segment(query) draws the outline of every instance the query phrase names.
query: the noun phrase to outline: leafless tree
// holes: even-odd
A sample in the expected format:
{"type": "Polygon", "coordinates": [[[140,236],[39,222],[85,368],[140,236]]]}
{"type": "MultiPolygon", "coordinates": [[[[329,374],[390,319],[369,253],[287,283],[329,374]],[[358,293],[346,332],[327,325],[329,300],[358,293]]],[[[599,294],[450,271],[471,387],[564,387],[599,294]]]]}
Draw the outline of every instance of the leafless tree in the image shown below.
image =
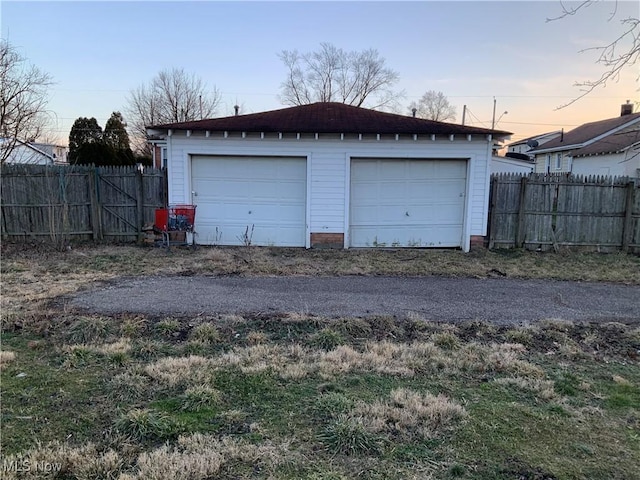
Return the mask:
{"type": "Polygon", "coordinates": [[[48,89],[52,82],[51,76],[32,65],[12,46],[5,39],[0,41],[0,163],[4,163],[12,154],[15,149],[24,143],[32,142],[42,135],[45,127],[49,120],[46,108],[48,100],[48,89]]]}
{"type": "MultiPolygon", "coordinates": [[[[598,79],[575,82],[574,86],[579,87],[581,92],[578,96],[565,104],[561,105],[558,109],[566,107],[585,97],[598,87],[605,87],[608,82],[618,81],[622,72],[636,64],[640,57],[640,18],[627,17],[619,20],[621,25],[621,32],[618,37],[605,45],[591,47],[578,51],[582,53],[590,51],[600,52],[596,62],[604,67],[604,71],[598,79]]],[[[562,14],[552,18],[547,18],[547,22],[560,20],[577,14],[581,11],[595,4],[598,0],[586,0],[577,4],[567,5],[560,0],[562,14]]],[[[613,9],[610,14],[609,21],[613,20],[617,15],[617,1],[611,4],[613,9]]],[[[636,81],[640,81],[640,73],[636,73],[636,81]]]]}
{"type": "Polygon", "coordinates": [[[131,135],[138,148],[144,150],[146,146],[146,126],[197,120],[214,117],[221,100],[221,94],[215,86],[211,89],[196,75],[187,73],[182,69],[174,68],[159,72],[148,84],[143,84],[130,92],[126,111],[131,127],[131,135]]]}
{"type": "Polygon", "coordinates": [[[412,102],[409,107],[410,111],[416,110],[416,117],[443,122],[456,120],[456,109],[442,92],[431,90],[429,90],[422,96],[418,102],[412,102]]]}
{"type": "Polygon", "coordinates": [[[399,79],[398,73],[385,66],[385,60],[376,49],[347,52],[328,43],[322,43],[319,50],[302,54],[297,51],[282,51],[278,56],[287,68],[287,77],[281,85],[281,101],[288,105],[301,105],[316,102],[338,102],[356,106],[365,106],[376,109],[392,108],[402,94],[391,89],[399,79]]]}

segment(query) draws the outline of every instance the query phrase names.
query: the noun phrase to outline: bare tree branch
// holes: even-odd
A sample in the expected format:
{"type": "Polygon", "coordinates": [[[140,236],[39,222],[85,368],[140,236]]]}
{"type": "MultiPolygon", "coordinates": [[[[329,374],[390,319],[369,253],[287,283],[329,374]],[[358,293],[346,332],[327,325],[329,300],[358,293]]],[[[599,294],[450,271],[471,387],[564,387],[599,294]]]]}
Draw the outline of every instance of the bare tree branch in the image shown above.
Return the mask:
{"type": "MultiPolygon", "coordinates": [[[[620,76],[626,69],[635,65],[640,57],[640,22],[638,18],[629,17],[620,20],[623,31],[619,36],[606,45],[587,48],[579,51],[578,53],[593,51],[600,52],[596,63],[600,64],[606,69],[598,79],[575,82],[574,86],[580,88],[581,93],[568,102],[556,108],[558,110],[568,106],[587,96],[597,88],[606,86],[608,82],[615,82],[619,81],[620,76]]],[[[568,7],[560,1],[562,12],[558,17],[547,18],[547,22],[559,20],[576,14],[594,4],[596,0],[586,0],[574,7],[568,7]]],[[[608,21],[613,20],[618,11],[618,5],[616,0],[608,21]]],[[[636,77],[636,81],[640,81],[640,72],[636,77]]]]}
{"type": "Polygon", "coordinates": [[[16,147],[22,142],[27,143],[32,142],[41,136],[49,120],[46,109],[48,98],[48,89],[52,82],[50,75],[41,71],[35,66],[27,64],[25,59],[5,40],[0,40],[0,137],[2,137],[0,145],[0,163],[4,163],[9,158],[16,147]]]}
{"type": "Polygon", "coordinates": [[[422,96],[418,102],[412,102],[409,107],[410,112],[415,108],[417,117],[435,121],[445,122],[451,120],[455,120],[456,116],[456,108],[452,105],[444,94],[444,93],[432,90],[429,90],[422,96]]]}
{"type": "Polygon", "coordinates": [[[139,150],[147,149],[146,140],[146,127],[153,125],[182,122],[210,118],[215,115],[221,100],[221,94],[215,86],[211,89],[198,77],[193,74],[188,74],[182,69],[173,68],[159,72],[150,83],[141,85],[129,93],[128,104],[126,112],[131,124],[131,136],[139,150]]]}
{"type": "Polygon", "coordinates": [[[319,50],[301,55],[296,51],[283,51],[278,56],[287,68],[287,77],[281,85],[280,99],[284,104],[301,105],[316,102],[338,102],[362,107],[367,101],[370,108],[391,108],[400,94],[390,89],[399,79],[398,73],[384,65],[385,61],[377,50],[371,49],[360,52],[347,52],[328,43],[322,43],[319,50]]]}

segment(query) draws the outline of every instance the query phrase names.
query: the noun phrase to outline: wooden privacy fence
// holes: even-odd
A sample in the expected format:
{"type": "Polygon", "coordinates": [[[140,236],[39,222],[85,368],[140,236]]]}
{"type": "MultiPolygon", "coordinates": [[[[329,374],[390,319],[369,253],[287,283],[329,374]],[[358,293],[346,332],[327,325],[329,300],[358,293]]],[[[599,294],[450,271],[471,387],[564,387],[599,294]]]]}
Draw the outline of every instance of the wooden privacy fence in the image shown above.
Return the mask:
{"type": "Polygon", "coordinates": [[[489,248],[516,247],[539,250],[557,250],[561,247],[581,247],[601,251],[627,251],[640,252],[640,183],[624,177],[579,176],[532,174],[525,176],[509,174],[491,176],[489,234],[489,248]]]}
{"type": "Polygon", "coordinates": [[[3,165],[1,169],[1,233],[3,238],[12,240],[38,238],[61,242],[67,239],[82,240],[105,240],[115,242],[137,241],[141,239],[143,225],[154,222],[155,209],[164,205],[167,197],[166,171],[146,167],[142,172],[136,166],[120,167],[67,166],[3,165]]]}

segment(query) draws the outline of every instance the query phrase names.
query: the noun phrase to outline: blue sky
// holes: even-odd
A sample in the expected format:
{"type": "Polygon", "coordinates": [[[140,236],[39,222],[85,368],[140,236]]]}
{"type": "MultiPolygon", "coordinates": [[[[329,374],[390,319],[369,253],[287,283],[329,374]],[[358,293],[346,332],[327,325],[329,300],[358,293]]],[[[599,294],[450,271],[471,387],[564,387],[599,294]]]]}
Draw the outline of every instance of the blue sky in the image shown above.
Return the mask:
{"type": "Polygon", "coordinates": [[[36,2],[3,0],[0,4],[1,34],[32,63],[53,76],[49,108],[56,118],[54,132],[64,145],[73,121],[80,116],[96,117],[102,126],[112,111],[125,109],[129,92],[165,68],[177,67],[193,73],[222,92],[220,115],[231,115],[236,101],[246,113],[282,108],[278,95],[286,71],[277,54],[283,50],[312,51],[325,41],[347,50],[377,49],[401,78],[396,87],[405,92],[404,106],[417,99],[427,90],[441,90],[457,108],[459,123],[465,103],[469,110],[467,124],[490,127],[494,96],[497,103],[498,128],[514,132],[512,140],[560,128],[568,129],[585,122],[618,116],[620,104],[629,99],[638,101],[637,65],[618,79],[568,108],[555,109],[580,93],[573,82],[597,78],[603,70],[595,63],[597,52],[577,53],[583,48],[604,45],[621,34],[620,19],[639,15],[637,2],[600,2],[574,16],[550,23],[545,20],[561,13],[559,1],[338,2],[334,1],[308,2],[230,2],[90,1],[36,2]]]}

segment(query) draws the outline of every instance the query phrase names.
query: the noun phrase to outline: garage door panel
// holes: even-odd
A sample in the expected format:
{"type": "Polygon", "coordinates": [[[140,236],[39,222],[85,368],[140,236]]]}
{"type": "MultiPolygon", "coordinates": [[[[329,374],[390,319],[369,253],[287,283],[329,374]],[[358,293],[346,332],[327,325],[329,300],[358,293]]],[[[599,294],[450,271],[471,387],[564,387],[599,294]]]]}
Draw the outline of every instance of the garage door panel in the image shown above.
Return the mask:
{"type": "Polygon", "coordinates": [[[251,237],[251,245],[305,246],[306,225],[306,157],[207,157],[195,156],[192,160],[192,187],[197,193],[196,201],[197,205],[196,223],[197,241],[202,244],[241,245],[245,244],[245,234],[251,237]]]}
{"type": "Polygon", "coordinates": [[[353,159],[351,173],[350,240],[351,246],[432,246],[453,247],[462,245],[466,180],[466,160],[370,159],[353,159]]]}
{"type": "Polygon", "coordinates": [[[396,225],[391,226],[371,227],[362,229],[363,235],[366,235],[367,241],[360,247],[454,247],[459,246],[459,243],[440,241],[434,240],[437,238],[443,238],[452,237],[457,234],[458,230],[457,226],[443,226],[435,227],[427,231],[420,227],[407,228],[403,230],[402,234],[399,233],[396,225]]]}

